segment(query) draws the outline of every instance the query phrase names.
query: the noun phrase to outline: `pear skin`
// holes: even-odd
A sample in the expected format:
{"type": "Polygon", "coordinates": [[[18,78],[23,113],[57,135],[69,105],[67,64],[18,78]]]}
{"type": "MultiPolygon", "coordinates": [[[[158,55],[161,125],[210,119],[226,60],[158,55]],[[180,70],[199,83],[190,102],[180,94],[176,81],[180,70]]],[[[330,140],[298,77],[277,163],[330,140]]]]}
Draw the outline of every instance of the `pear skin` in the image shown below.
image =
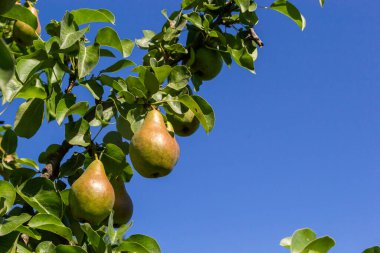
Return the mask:
{"type": "Polygon", "coordinates": [[[177,162],[180,152],[179,146],[173,135],[172,137],[167,129],[163,117],[159,111],[154,109],[148,112],[144,121],[139,130],[134,135],[131,140],[131,143],[129,148],[131,161],[137,172],[144,177],[149,178],[155,178],[164,176],[170,173],[177,162]]]}
{"type": "Polygon", "coordinates": [[[115,225],[120,226],[129,222],[132,216],[133,212],[133,204],[131,199],[129,195],[126,190],[123,180],[121,178],[117,178],[111,182],[115,192],[115,202],[113,207],[114,213],[113,220],[115,225]]]}
{"type": "Polygon", "coordinates": [[[103,164],[100,160],[94,160],[87,168],[85,172],[73,183],[69,196],[69,203],[73,217],[79,220],[84,220],[96,225],[105,219],[111,212],[113,208],[115,200],[115,195],[114,190],[106,175],[103,164]]]}
{"type": "Polygon", "coordinates": [[[212,80],[218,75],[222,68],[223,64],[223,60],[219,53],[219,52],[216,51],[205,47],[200,47],[195,53],[195,62],[191,65],[192,71],[196,74],[203,80],[212,80]]]}
{"type": "MultiPolygon", "coordinates": [[[[16,42],[24,46],[29,46],[33,44],[33,40],[36,40],[41,33],[41,27],[39,19],[37,10],[32,6],[29,6],[28,9],[36,16],[37,20],[38,26],[36,30],[27,24],[21,21],[16,21],[13,28],[13,37],[16,42]]],[[[19,4],[21,3],[17,3],[15,4],[19,4]]]]}
{"type": "Polygon", "coordinates": [[[178,116],[180,115],[175,115],[167,114],[166,116],[168,120],[172,123],[174,130],[175,133],[180,136],[185,137],[192,135],[199,127],[200,123],[199,121],[191,110],[189,110],[184,113],[184,115],[178,116]]]}

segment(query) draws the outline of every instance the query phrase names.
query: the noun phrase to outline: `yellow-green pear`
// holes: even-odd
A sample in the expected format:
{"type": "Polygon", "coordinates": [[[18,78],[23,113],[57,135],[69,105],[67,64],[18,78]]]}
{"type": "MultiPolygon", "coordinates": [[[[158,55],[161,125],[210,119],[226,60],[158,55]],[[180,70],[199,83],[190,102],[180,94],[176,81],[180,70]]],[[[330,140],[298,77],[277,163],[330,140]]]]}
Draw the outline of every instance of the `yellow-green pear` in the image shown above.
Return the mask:
{"type": "MultiPolygon", "coordinates": [[[[41,27],[38,15],[38,13],[37,9],[32,6],[27,7],[37,19],[38,27],[35,29],[26,23],[21,21],[16,21],[13,28],[13,37],[16,42],[24,46],[29,46],[33,44],[33,40],[36,40],[41,33],[41,27]]],[[[19,3],[15,3],[19,5],[21,4],[19,3]]]]}
{"type": "Polygon", "coordinates": [[[155,178],[164,176],[170,173],[177,162],[180,152],[179,146],[174,136],[169,133],[166,127],[162,114],[158,110],[154,109],[148,112],[143,123],[138,131],[132,137],[129,149],[131,161],[136,171],[144,177],[151,178],[155,178]]]}
{"type": "Polygon", "coordinates": [[[115,192],[115,202],[113,208],[114,212],[113,219],[115,225],[120,226],[129,222],[132,216],[133,212],[133,204],[131,199],[129,195],[126,190],[123,180],[121,178],[117,178],[117,179],[111,181],[113,187],[115,192]]]}
{"type": "Polygon", "coordinates": [[[96,159],[89,165],[85,171],[73,184],[69,194],[69,205],[74,218],[86,221],[96,225],[105,219],[111,212],[113,208],[115,200],[115,195],[113,187],[108,179],[101,161],[96,159]]]}

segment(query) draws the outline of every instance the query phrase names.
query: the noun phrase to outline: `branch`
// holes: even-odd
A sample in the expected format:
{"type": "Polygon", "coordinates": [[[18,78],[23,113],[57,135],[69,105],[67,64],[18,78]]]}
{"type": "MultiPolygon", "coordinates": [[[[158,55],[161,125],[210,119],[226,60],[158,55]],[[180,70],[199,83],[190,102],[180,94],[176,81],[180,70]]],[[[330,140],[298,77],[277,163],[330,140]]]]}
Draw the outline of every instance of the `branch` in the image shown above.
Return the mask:
{"type": "Polygon", "coordinates": [[[74,74],[70,74],[69,80],[69,84],[65,91],[66,95],[67,94],[71,93],[72,90],[75,85],[76,77],[76,75],[74,74]]]}
{"type": "Polygon", "coordinates": [[[71,148],[73,146],[66,141],[63,141],[62,144],[55,154],[53,154],[49,159],[49,161],[45,166],[42,171],[41,177],[44,177],[48,179],[53,179],[57,177],[59,172],[60,164],[63,158],[71,148]]]}
{"type": "Polygon", "coordinates": [[[256,33],[253,28],[250,28],[249,31],[249,36],[252,40],[256,42],[256,43],[260,48],[264,46],[264,43],[263,42],[256,33]]]}

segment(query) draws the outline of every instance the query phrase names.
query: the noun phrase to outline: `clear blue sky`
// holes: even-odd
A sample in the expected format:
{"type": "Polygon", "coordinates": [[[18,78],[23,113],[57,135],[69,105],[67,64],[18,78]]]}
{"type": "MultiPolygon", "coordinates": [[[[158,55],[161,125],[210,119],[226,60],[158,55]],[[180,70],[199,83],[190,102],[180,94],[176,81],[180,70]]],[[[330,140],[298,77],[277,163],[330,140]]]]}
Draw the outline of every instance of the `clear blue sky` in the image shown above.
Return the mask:
{"type": "MultiPolygon", "coordinates": [[[[216,115],[216,127],[209,136],[200,129],[192,138],[178,138],[181,148],[181,157],[173,173],[163,179],[149,180],[136,174],[127,186],[135,206],[133,233],[144,233],[157,239],[164,253],[225,253],[229,252],[250,253],[274,253],[287,251],[278,245],[280,239],[291,234],[297,228],[310,227],[320,235],[328,234],[337,240],[337,245],[331,252],[359,253],[367,247],[380,244],[380,77],[380,2],[366,0],[358,1],[348,0],[344,1],[326,0],[326,8],[320,9],[317,0],[294,0],[308,21],[304,33],[288,19],[273,11],[261,9],[257,12],[261,20],[256,29],[266,45],[259,52],[259,58],[256,63],[257,75],[253,75],[235,65],[230,69],[225,67],[219,76],[202,87],[200,94],[213,105],[216,115]]],[[[42,24],[52,19],[60,19],[65,11],[81,7],[110,9],[116,14],[118,31],[123,38],[140,38],[143,28],[158,31],[164,20],[161,9],[176,10],[181,1],[102,1],[98,0],[66,1],[50,0],[38,2],[42,24]]],[[[57,135],[56,122],[46,125],[31,141],[23,141],[18,150],[19,156],[37,159],[39,153],[51,142],[59,143],[63,138],[63,128],[57,135]]],[[[140,63],[141,52],[135,49],[132,59],[140,63]]],[[[16,108],[12,106],[4,117],[9,120],[16,108]]],[[[271,1],[256,1],[261,5],[269,5],[271,1]]]]}

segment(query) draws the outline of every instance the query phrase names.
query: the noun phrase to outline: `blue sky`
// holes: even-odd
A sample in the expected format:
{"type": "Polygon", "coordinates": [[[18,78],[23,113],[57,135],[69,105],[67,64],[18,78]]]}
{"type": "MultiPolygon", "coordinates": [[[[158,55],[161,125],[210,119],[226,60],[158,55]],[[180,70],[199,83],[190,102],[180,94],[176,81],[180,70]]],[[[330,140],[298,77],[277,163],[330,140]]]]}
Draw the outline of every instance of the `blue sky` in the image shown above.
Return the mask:
{"type": "MultiPolygon", "coordinates": [[[[326,1],[326,6],[321,10],[317,0],[294,0],[307,20],[307,29],[303,33],[287,18],[273,11],[262,9],[258,11],[260,22],[256,29],[265,44],[256,63],[257,76],[234,65],[229,70],[226,66],[218,77],[204,84],[199,94],[209,101],[216,113],[216,127],[208,136],[201,129],[190,138],[177,138],[181,148],[181,157],[173,173],[164,178],[153,180],[146,179],[136,174],[127,187],[135,205],[134,225],[130,232],[147,234],[157,239],[164,253],[259,252],[265,253],[288,252],[278,245],[281,238],[289,235],[296,229],[309,226],[320,235],[330,234],[338,243],[331,252],[357,253],[368,247],[380,244],[380,116],[380,42],[380,17],[378,13],[380,2],[366,0],[326,1]]],[[[60,19],[65,11],[81,7],[94,8],[107,8],[116,14],[118,31],[121,37],[133,39],[141,37],[143,29],[159,30],[164,20],[161,9],[176,10],[181,1],[102,1],[98,0],[66,1],[50,0],[38,2],[42,24],[52,19],[60,19]]],[[[63,138],[63,130],[57,131],[56,122],[44,126],[32,140],[21,142],[18,152],[20,156],[37,159],[39,153],[51,142],[59,143],[63,138]]],[[[16,107],[12,106],[3,116],[7,122],[12,120],[16,107]]],[[[142,52],[136,49],[131,59],[140,64],[142,52]]],[[[257,1],[260,6],[270,5],[270,1],[257,1]]]]}

